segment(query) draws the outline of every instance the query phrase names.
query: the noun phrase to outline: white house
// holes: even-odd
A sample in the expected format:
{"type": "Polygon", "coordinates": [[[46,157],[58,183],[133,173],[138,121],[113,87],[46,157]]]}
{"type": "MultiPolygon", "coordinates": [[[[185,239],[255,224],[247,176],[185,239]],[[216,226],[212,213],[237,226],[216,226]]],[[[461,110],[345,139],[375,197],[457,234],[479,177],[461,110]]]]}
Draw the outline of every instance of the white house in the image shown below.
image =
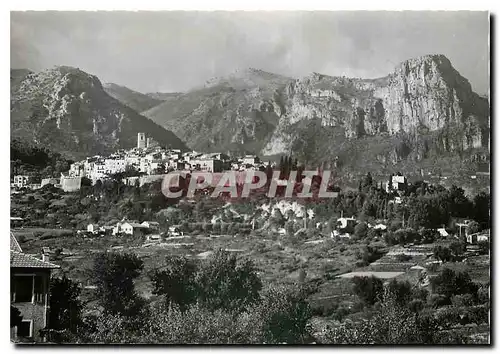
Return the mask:
{"type": "Polygon", "coordinates": [[[149,234],[151,235],[147,235],[146,239],[149,241],[160,241],[161,239],[161,235],[157,234],[149,234]]]}
{"type": "Polygon", "coordinates": [[[385,231],[387,228],[387,226],[383,224],[380,223],[376,225],[373,228],[373,229],[378,230],[385,231]]]}
{"type": "Polygon", "coordinates": [[[171,236],[183,236],[183,233],[178,226],[170,226],[168,230],[168,235],[171,236]]]}
{"type": "Polygon", "coordinates": [[[121,232],[125,234],[132,235],[143,232],[148,228],[141,224],[137,223],[130,222],[126,222],[121,225],[121,232]]]}
{"type": "Polygon", "coordinates": [[[341,233],[337,230],[333,230],[330,235],[331,238],[336,238],[341,239],[343,240],[352,238],[350,233],[341,233]]]}
{"type": "Polygon", "coordinates": [[[481,234],[477,236],[477,242],[489,241],[490,235],[488,234],[481,234]]]}
{"type": "Polygon", "coordinates": [[[407,183],[407,179],[405,176],[401,176],[395,175],[397,176],[392,176],[391,181],[391,182],[386,183],[386,192],[390,192],[391,190],[391,183],[392,185],[392,190],[397,190],[397,191],[406,189],[407,183]]]}
{"type": "Polygon", "coordinates": [[[27,186],[29,181],[30,177],[25,175],[17,175],[15,176],[14,177],[14,185],[19,188],[21,188],[27,186]]]}
{"type": "Polygon", "coordinates": [[[337,219],[337,224],[339,228],[343,229],[349,227],[354,227],[356,223],[356,219],[352,217],[346,217],[348,218],[342,217],[337,219]]]}
{"type": "Polygon", "coordinates": [[[449,233],[445,230],[444,226],[443,228],[438,228],[437,231],[440,235],[442,237],[448,237],[449,235],[449,233]]]}
{"type": "Polygon", "coordinates": [[[99,232],[99,226],[96,224],[90,223],[92,224],[88,224],[87,228],[87,232],[91,233],[96,234],[99,232]]]}
{"type": "Polygon", "coordinates": [[[258,158],[256,156],[252,155],[246,155],[242,160],[243,164],[245,165],[249,164],[250,165],[254,165],[257,161],[258,163],[258,158]]]}

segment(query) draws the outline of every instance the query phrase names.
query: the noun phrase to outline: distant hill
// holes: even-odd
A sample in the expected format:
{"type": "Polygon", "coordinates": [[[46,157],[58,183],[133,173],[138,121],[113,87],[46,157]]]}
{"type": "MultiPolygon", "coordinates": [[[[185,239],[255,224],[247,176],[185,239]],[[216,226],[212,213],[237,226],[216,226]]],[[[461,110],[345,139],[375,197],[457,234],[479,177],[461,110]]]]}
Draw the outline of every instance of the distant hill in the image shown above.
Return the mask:
{"type": "Polygon", "coordinates": [[[167,93],[159,92],[155,92],[153,93],[146,93],[146,95],[156,100],[162,101],[166,101],[180,96],[183,93],[177,92],[167,93]]]}
{"type": "Polygon", "coordinates": [[[129,89],[129,88],[112,83],[106,83],[103,87],[106,92],[112,97],[113,97],[125,105],[131,108],[140,113],[153,107],[163,102],[162,100],[157,99],[153,98],[148,95],[129,89]]]}
{"type": "Polygon", "coordinates": [[[180,95],[146,111],[144,115],[168,129],[173,131],[190,145],[193,149],[203,151],[260,151],[269,139],[280,118],[279,96],[288,83],[292,83],[293,79],[255,69],[249,69],[236,72],[227,77],[214,79],[210,81],[203,87],[180,95]]]}
{"type": "Polygon", "coordinates": [[[36,73],[17,70],[11,70],[11,137],[23,141],[27,141],[74,159],[96,154],[108,154],[120,148],[131,148],[135,146],[138,132],[144,132],[164,146],[171,146],[172,148],[187,149],[186,145],[173,133],[163,128],[106,93],[98,78],[75,68],[62,66],[36,73]]]}

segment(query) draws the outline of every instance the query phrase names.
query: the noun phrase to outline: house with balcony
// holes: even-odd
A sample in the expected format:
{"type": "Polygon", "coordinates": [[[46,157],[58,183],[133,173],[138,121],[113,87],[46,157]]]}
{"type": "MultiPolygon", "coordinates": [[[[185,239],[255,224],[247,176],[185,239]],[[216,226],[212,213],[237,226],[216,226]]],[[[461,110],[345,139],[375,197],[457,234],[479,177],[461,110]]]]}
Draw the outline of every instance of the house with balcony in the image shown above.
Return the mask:
{"type": "Polygon", "coordinates": [[[22,319],[20,324],[11,328],[11,341],[24,341],[43,342],[44,339],[39,331],[48,326],[49,301],[50,291],[50,279],[51,271],[61,267],[49,262],[48,255],[42,254],[41,259],[35,256],[24,253],[14,235],[11,232],[10,247],[10,253],[11,305],[20,311],[22,319]]]}

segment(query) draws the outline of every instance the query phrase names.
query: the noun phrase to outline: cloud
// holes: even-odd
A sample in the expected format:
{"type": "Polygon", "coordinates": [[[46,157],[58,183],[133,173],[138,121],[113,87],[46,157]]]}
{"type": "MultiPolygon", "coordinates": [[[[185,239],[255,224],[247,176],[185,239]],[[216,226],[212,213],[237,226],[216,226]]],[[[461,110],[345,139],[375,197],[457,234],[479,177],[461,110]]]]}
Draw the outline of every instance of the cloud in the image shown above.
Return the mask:
{"type": "Polygon", "coordinates": [[[331,75],[349,75],[361,77],[376,77],[386,75],[400,62],[409,58],[430,53],[442,53],[448,56],[459,72],[470,80],[473,88],[482,93],[489,89],[488,62],[488,14],[484,12],[406,12],[71,12],[11,12],[11,66],[38,70],[56,65],[72,65],[99,76],[105,82],[115,82],[140,91],[184,91],[201,84],[212,77],[226,75],[237,69],[253,67],[293,77],[301,77],[313,71],[331,75]]]}

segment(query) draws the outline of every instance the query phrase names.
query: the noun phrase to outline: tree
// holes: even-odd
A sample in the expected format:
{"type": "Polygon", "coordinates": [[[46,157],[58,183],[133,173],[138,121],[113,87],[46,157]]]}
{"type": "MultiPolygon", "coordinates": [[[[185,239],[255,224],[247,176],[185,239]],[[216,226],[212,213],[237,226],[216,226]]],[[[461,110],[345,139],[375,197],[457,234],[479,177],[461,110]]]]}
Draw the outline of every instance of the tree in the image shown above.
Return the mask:
{"type": "Polygon", "coordinates": [[[467,226],[467,232],[469,235],[477,233],[480,231],[480,224],[476,221],[471,221],[467,226]]]}
{"type": "Polygon", "coordinates": [[[80,300],[81,289],[78,283],[69,279],[64,274],[62,278],[52,277],[50,281],[50,301],[49,324],[51,329],[60,330],[67,330],[72,333],[76,333],[81,323],[81,318],[83,306],[80,300]]]}
{"type": "Polygon", "coordinates": [[[381,303],[380,310],[376,312],[372,318],[366,321],[354,322],[347,322],[326,332],[326,340],[328,344],[411,344],[421,343],[420,333],[414,315],[407,309],[401,306],[386,292],[381,298],[381,303]]]}
{"type": "Polygon", "coordinates": [[[466,250],[466,244],[462,242],[458,241],[453,241],[450,245],[449,247],[451,252],[455,258],[457,258],[463,255],[463,254],[466,250]]]}
{"type": "Polygon", "coordinates": [[[256,302],[259,298],[259,291],[263,287],[253,263],[249,260],[238,262],[235,255],[230,255],[228,251],[218,250],[206,263],[201,266],[196,275],[196,281],[199,291],[199,299],[201,304],[210,309],[217,309],[222,308],[239,312],[256,302]]]}
{"type": "Polygon", "coordinates": [[[490,252],[490,245],[489,241],[479,241],[477,245],[479,246],[479,250],[480,254],[484,254],[483,255],[491,253],[490,252]]]}
{"type": "Polygon", "coordinates": [[[473,216],[474,220],[483,225],[484,228],[489,228],[490,223],[491,197],[489,193],[481,192],[474,197],[473,202],[474,207],[473,208],[473,216]]]}
{"type": "Polygon", "coordinates": [[[463,189],[453,185],[448,191],[448,195],[450,206],[450,212],[452,216],[459,217],[466,217],[470,214],[472,206],[472,202],[466,197],[463,189]]]}
{"type": "Polygon", "coordinates": [[[81,187],[91,187],[92,185],[92,180],[90,180],[90,179],[86,177],[82,177],[81,180],[81,187]]]}
{"type": "Polygon", "coordinates": [[[360,186],[361,187],[361,191],[365,191],[365,192],[369,191],[369,190],[373,184],[373,179],[370,172],[368,172],[366,176],[362,179],[360,186]]]}
{"type": "Polygon", "coordinates": [[[421,241],[424,245],[425,244],[433,243],[437,237],[437,233],[435,230],[431,229],[425,229],[425,228],[420,231],[421,241]]]}
{"type": "Polygon", "coordinates": [[[143,261],[133,254],[121,254],[108,252],[110,253],[102,253],[96,256],[91,273],[91,279],[97,287],[96,295],[99,302],[106,312],[113,314],[119,314],[127,316],[132,316],[138,314],[142,305],[142,301],[136,293],[134,286],[134,279],[138,277],[143,268],[143,261]]]}
{"type": "MultiPolygon", "coordinates": [[[[420,315],[416,316],[409,308],[399,305],[392,294],[388,291],[385,291],[379,308],[370,319],[364,321],[354,322],[348,322],[327,331],[325,336],[327,344],[388,344],[392,345],[403,344],[462,344],[467,343],[467,336],[457,333],[450,335],[449,332],[443,332],[439,330],[439,324],[433,315],[420,315]]],[[[422,305],[416,305],[412,308],[417,308],[422,305]]]]}
{"type": "Polygon", "coordinates": [[[456,272],[449,268],[445,268],[435,277],[431,278],[431,284],[434,292],[443,295],[449,302],[452,295],[477,294],[478,285],[473,282],[470,278],[469,274],[465,272],[456,272]]]}
{"type": "Polygon", "coordinates": [[[368,231],[368,227],[366,223],[365,222],[361,222],[356,225],[354,229],[354,234],[357,240],[358,239],[364,239],[367,235],[368,231]]]}
{"type": "Polygon", "coordinates": [[[286,235],[287,234],[289,236],[293,236],[294,232],[294,225],[293,221],[287,221],[285,224],[286,235]]]}
{"type": "Polygon", "coordinates": [[[369,277],[356,277],[352,278],[353,286],[353,290],[354,294],[358,296],[363,303],[370,306],[374,304],[382,295],[383,291],[383,282],[378,278],[373,276],[369,277]]]}
{"type": "Polygon", "coordinates": [[[392,295],[394,300],[398,305],[403,306],[407,305],[412,295],[412,288],[411,284],[407,281],[397,281],[396,279],[392,279],[388,285],[388,290],[392,295]]]}
{"type": "Polygon", "coordinates": [[[443,263],[446,262],[450,261],[452,258],[452,253],[450,249],[450,248],[439,245],[438,245],[434,247],[433,252],[435,258],[442,261],[443,263]]]}
{"type": "Polygon", "coordinates": [[[176,257],[174,258],[169,258],[168,261],[167,269],[163,271],[156,270],[151,277],[153,284],[153,294],[163,296],[167,304],[174,304],[178,305],[181,311],[185,311],[189,305],[196,301],[198,290],[195,282],[196,270],[196,265],[191,261],[183,257],[176,257]]]}
{"type": "Polygon", "coordinates": [[[308,302],[306,300],[306,294],[301,288],[295,289],[280,287],[272,287],[263,294],[262,302],[251,311],[256,314],[255,325],[260,329],[262,340],[267,344],[277,344],[282,343],[293,344],[306,343],[310,336],[307,324],[312,315],[308,302]]]}
{"type": "Polygon", "coordinates": [[[366,264],[372,263],[380,258],[384,255],[384,251],[383,250],[379,245],[375,243],[376,244],[369,244],[363,247],[360,251],[358,249],[358,259],[360,259],[366,264]]]}
{"type": "Polygon", "coordinates": [[[273,214],[271,218],[269,219],[271,224],[272,225],[276,227],[283,227],[285,222],[285,220],[281,211],[277,208],[273,210],[272,214],[273,214]]]}

